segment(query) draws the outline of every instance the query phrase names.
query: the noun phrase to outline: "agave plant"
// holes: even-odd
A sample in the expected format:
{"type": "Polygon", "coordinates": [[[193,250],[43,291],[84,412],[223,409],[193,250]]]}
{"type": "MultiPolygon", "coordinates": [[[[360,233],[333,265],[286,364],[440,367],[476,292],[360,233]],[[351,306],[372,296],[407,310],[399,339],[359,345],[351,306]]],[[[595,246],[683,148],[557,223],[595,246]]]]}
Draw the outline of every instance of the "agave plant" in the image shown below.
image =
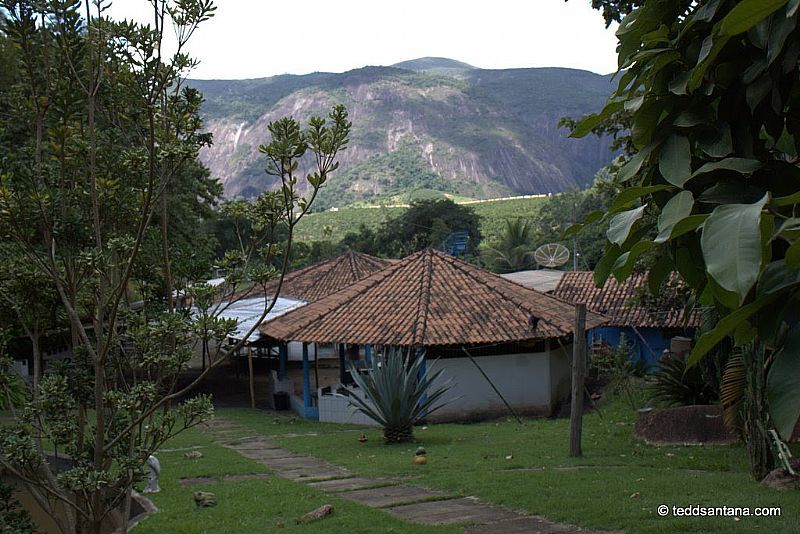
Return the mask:
{"type": "Polygon", "coordinates": [[[413,440],[413,424],[449,403],[441,399],[451,386],[448,381],[432,389],[432,384],[441,376],[442,370],[431,373],[426,372],[419,374],[424,362],[424,356],[420,355],[411,361],[409,355],[398,349],[391,349],[380,363],[375,359],[366,374],[360,374],[351,363],[350,370],[356,384],[365,397],[363,398],[353,390],[347,389],[351,406],[354,410],[362,413],[382,426],[384,438],[387,442],[405,442],[413,440]]]}

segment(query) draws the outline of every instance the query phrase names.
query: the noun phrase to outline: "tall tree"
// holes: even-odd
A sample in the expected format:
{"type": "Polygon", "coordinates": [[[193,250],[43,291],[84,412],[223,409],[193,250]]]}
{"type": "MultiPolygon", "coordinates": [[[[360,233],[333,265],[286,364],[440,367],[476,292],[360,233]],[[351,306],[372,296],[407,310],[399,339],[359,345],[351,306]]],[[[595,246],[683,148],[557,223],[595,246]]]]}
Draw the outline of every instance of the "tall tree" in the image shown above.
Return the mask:
{"type": "MultiPolygon", "coordinates": [[[[11,104],[0,112],[0,228],[2,239],[47,281],[48,289],[58,294],[58,307],[68,319],[72,346],[72,365],[56,368],[41,379],[35,400],[20,413],[13,427],[0,434],[0,465],[24,481],[36,501],[49,512],[62,532],[99,532],[112,509],[128,510],[132,486],[141,478],[145,459],[170,437],[210,416],[210,399],[197,396],[169,409],[237,347],[216,342],[206,370],[192,383],[176,391],[176,379],[192,356],[196,342],[223,341],[236,325],[213,315],[195,318],[175,310],[174,292],[200,272],[189,251],[193,236],[180,236],[180,222],[197,221],[219,190],[197,163],[198,150],[212,140],[203,130],[199,114],[202,95],[183,86],[184,75],[195,63],[184,50],[195,29],[213,15],[214,7],[209,0],[149,0],[154,19],[149,26],[110,20],[105,2],[5,0],[0,3],[0,18],[6,41],[14,47],[9,57],[13,75],[0,80],[11,87],[0,93],[11,104]],[[159,286],[150,293],[143,311],[126,307],[133,287],[159,286]],[[70,467],[57,473],[44,448],[69,455],[70,467]],[[166,31],[175,31],[178,50],[166,54],[163,42],[166,31]]],[[[281,186],[248,209],[249,225],[269,236],[284,227],[283,251],[290,251],[293,228],[311,206],[318,191],[338,166],[337,153],[346,147],[350,126],[343,107],[335,107],[327,120],[313,117],[306,129],[288,117],[269,124],[270,142],[262,147],[269,173],[278,177],[281,186]],[[298,172],[299,161],[308,153],[315,166],[305,175],[298,172]]],[[[265,268],[259,261],[265,252],[263,245],[250,258],[232,255],[227,261],[230,284],[249,278],[262,283],[287,269],[265,268]]],[[[198,302],[209,296],[208,286],[192,286],[198,302]]],[[[262,320],[277,298],[265,298],[262,320]]],[[[25,307],[28,296],[16,303],[25,307]]]]}

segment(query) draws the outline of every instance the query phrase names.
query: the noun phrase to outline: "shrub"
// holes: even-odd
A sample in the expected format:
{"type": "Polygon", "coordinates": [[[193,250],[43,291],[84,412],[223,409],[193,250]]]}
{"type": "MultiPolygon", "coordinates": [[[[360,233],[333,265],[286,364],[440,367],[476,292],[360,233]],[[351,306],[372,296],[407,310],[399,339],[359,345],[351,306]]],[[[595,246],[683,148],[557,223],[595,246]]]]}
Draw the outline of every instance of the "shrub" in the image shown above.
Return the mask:
{"type": "Polygon", "coordinates": [[[379,363],[376,357],[366,375],[360,374],[351,362],[350,371],[356,384],[364,394],[365,400],[354,390],[346,389],[352,407],[381,425],[383,429],[384,439],[388,442],[404,442],[413,440],[413,425],[420,420],[449,403],[441,398],[451,388],[449,383],[442,384],[432,389],[432,385],[441,375],[442,369],[430,374],[426,372],[419,374],[425,359],[422,354],[412,360],[399,349],[391,349],[379,363]]]}

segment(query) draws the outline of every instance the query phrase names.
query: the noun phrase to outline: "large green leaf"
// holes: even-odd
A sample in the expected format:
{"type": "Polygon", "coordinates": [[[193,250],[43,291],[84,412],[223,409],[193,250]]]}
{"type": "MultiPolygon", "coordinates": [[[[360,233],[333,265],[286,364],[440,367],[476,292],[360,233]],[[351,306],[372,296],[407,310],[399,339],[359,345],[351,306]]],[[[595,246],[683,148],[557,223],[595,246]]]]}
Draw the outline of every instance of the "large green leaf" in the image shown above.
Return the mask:
{"type": "Polygon", "coordinates": [[[771,416],[777,430],[783,439],[789,440],[800,417],[800,357],[800,327],[795,326],[790,332],[782,349],[777,356],[770,369],[767,379],[767,395],[771,416]]]}
{"type": "Polygon", "coordinates": [[[765,307],[775,302],[778,298],[779,294],[770,294],[762,297],[749,304],[742,307],[723,317],[712,330],[702,335],[697,342],[690,355],[687,361],[687,367],[695,364],[706,354],[722,340],[732,334],[741,323],[745,321],[765,307]]]}
{"type": "Polygon", "coordinates": [[[700,175],[720,170],[728,170],[747,175],[752,173],[761,167],[761,161],[743,158],[731,157],[715,162],[705,164],[692,174],[692,178],[696,177],[700,175]]]}
{"type": "Polygon", "coordinates": [[[642,217],[646,204],[634,209],[621,212],[616,215],[611,219],[607,233],[608,240],[617,245],[622,245],[628,237],[634,224],[642,217]]]}
{"type": "Polygon", "coordinates": [[[658,235],[655,240],[656,243],[661,243],[670,239],[672,231],[676,224],[690,215],[694,204],[694,199],[691,191],[682,191],[671,198],[663,208],[658,220],[658,235]]]}
{"type": "Polygon", "coordinates": [[[691,176],[691,149],[689,141],[685,136],[673,134],[666,140],[661,149],[659,156],[659,169],[665,180],[674,185],[681,187],[691,176]]]}
{"type": "Polygon", "coordinates": [[[634,177],[640,170],[643,164],[655,147],[655,144],[651,144],[638,152],[622,167],[620,169],[617,174],[617,179],[620,183],[624,183],[634,177]]]}
{"type": "Polygon", "coordinates": [[[644,196],[660,191],[671,189],[671,186],[662,184],[661,185],[634,187],[624,189],[617,195],[612,204],[608,212],[617,212],[629,208],[635,201],[644,196]]]}
{"type": "Polygon", "coordinates": [[[789,0],[743,0],[734,7],[725,17],[719,25],[718,34],[726,36],[733,36],[746,31],[786,4],[789,0]]]}
{"type": "Polygon", "coordinates": [[[638,258],[642,254],[655,247],[656,243],[644,240],[636,243],[629,252],[625,252],[617,258],[613,267],[613,274],[620,283],[629,277],[638,258]]]}
{"type": "Polygon", "coordinates": [[[708,273],[714,278],[721,287],[738,295],[741,303],[758,278],[762,259],[760,221],[762,209],[769,199],[767,194],[759,202],[752,204],[734,204],[717,206],[704,224],[701,239],[701,246],[708,273]]]}
{"type": "Polygon", "coordinates": [[[791,245],[787,250],[785,254],[785,259],[787,268],[791,271],[797,270],[800,266],[800,239],[791,245]]]}

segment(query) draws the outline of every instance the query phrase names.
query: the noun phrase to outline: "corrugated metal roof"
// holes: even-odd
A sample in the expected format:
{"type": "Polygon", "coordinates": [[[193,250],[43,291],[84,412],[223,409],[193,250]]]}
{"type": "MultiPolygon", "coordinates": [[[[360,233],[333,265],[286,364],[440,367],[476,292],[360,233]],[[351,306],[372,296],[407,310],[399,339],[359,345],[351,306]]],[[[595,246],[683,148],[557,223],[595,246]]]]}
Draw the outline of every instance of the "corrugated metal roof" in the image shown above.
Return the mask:
{"type": "MultiPolygon", "coordinates": [[[[342,290],[263,324],[260,331],[274,339],[324,343],[379,344],[401,346],[423,346],[501,343],[561,337],[573,333],[574,307],[569,303],[519,285],[438,251],[429,249],[414,254],[353,284],[342,290]]],[[[602,324],[606,320],[598,314],[588,313],[587,329],[602,324]]]]}
{"type": "MultiPolygon", "coordinates": [[[[242,299],[231,303],[222,309],[218,314],[219,318],[238,319],[237,329],[231,337],[237,340],[241,339],[251,328],[257,324],[268,302],[266,297],[261,296],[242,299]]],[[[305,305],[306,303],[302,301],[279,297],[265,319],[269,320],[281,316],[290,311],[305,305]]],[[[262,336],[257,328],[248,338],[248,342],[252,343],[262,336]]],[[[269,296],[270,304],[273,298],[269,296]]]]}
{"type": "MultiPolygon", "coordinates": [[[[585,303],[588,309],[603,314],[609,318],[608,326],[626,326],[660,328],[684,328],[685,308],[653,309],[634,303],[633,298],[643,289],[647,287],[647,274],[634,274],[620,284],[611,276],[602,288],[595,287],[592,271],[565,272],[553,295],[570,302],[585,303]]],[[[687,326],[692,327],[700,326],[699,316],[695,311],[689,318],[687,326]]],[[[676,273],[672,273],[677,283],[683,284],[676,273]]]]}
{"type": "Polygon", "coordinates": [[[543,292],[551,292],[555,290],[564,274],[564,271],[553,270],[549,269],[542,269],[538,270],[527,270],[501,274],[502,277],[529,288],[543,292]]]}

